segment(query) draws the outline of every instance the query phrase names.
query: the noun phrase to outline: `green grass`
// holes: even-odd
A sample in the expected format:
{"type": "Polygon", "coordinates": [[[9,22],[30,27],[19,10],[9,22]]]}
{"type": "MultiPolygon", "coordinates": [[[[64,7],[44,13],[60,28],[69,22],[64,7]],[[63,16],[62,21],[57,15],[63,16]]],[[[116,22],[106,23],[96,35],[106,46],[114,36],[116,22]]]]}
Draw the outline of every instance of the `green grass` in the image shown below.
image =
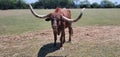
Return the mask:
{"type": "MultiPolygon", "coordinates": [[[[76,25],[80,25],[85,26],[83,25],[87,26],[85,25],[89,26],[93,26],[96,25],[100,26],[111,25],[120,25],[120,21],[119,23],[120,19],[119,14],[120,13],[120,9],[86,9],[86,11],[84,13],[83,17],[80,21],[75,24],[76,25]]],[[[77,14],[76,14],[78,11],[79,10],[74,10],[72,11],[74,16],[74,14],[76,15],[73,17],[77,17],[77,14]]]]}
{"type": "MultiPolygon", "coordinates": [[[[50,22],[47,22],[43,20],[40,20],[40,19],[33,16],[29,10],[3,10],[5,11],[0,10],[0,35],[11,34],[20,34],[25,32],[38,30],[47,29],[51,28],[51,26],[50,22]]],[[[73,26],[93,26],[97,25],[101,26],[108,25],[120,25],[120,9],[86,9],[82,18],[82,19],[75,23],[74,24],[73,26]]],[[[79,9],[71,9],[72,13],[72,18],[76,18],[81,10],[79,9]]],[[[37,14],[47,14],[54,11],[53,9],[49,10],[45,10],[41,9],[42,10],[37,10],[35,11],[39,13],[37,14]]]]}
{"type": "Polygon", "coordinates": [[[29,31],[39,30],[43,29],[48,28],[50,27],[49,22],[44,22],[46,21],[42,20],[36,18],[31,14],[29,10],[9,10],[7,11],[3,12],[5,11],[0,11],[3,13],[0,13],[0,35],[4,34],[2,35],[7,34],[18,34],[23,33],[29,31]]]}

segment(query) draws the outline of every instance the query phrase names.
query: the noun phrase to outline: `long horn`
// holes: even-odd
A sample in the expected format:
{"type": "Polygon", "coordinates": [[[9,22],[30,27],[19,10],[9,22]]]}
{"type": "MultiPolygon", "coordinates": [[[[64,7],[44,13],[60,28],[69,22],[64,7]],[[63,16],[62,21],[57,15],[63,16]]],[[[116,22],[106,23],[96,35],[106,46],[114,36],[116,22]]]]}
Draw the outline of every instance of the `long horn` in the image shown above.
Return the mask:
{"type": "Polygon", "coordinates": [[[79,16],[77,17],[79,18],[74,19],[70,19],[64,16],[62,16],[64,20],[72,22],[76,22],[77,21],[82,17],[83,13],[83,11],[86,9],[84,8],[83,7],[82,11],[81,11],[79,16]]]}
{"type": "Polygon", "coordinates": [[[29,4],[30,10],[35,17],[42,18],[47,18],[49,16],[45,15],[39,15],[34,11],[32,6],[30,5],[32,4],[29,4]]]}

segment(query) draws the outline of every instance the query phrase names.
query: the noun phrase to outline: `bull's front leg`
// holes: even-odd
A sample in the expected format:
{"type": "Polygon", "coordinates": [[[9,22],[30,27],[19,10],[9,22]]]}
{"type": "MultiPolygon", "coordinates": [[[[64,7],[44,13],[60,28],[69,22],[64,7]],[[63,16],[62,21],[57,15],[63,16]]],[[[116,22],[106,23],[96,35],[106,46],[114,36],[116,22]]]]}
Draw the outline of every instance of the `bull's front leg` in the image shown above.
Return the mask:
{"type": "Polygon", "coordinates": [[[54,37],[54,47],[56,47],[57,36],[57,32],[55,31],[53,31],[54,37]]]}
{"type": "Polygon", "coordinates": [[[71,37],[73,34],[73,30],[71,26],[67,29],[69,29],[69,38],[68,42],[71,42],[71,37]]]}
{"type": "Polygon", "coordinates": [[[65,41],[65,30],[63,28],[63,31],[62,31],[60,39],[61,42],[61,46],[62,48],[65,41]]]}

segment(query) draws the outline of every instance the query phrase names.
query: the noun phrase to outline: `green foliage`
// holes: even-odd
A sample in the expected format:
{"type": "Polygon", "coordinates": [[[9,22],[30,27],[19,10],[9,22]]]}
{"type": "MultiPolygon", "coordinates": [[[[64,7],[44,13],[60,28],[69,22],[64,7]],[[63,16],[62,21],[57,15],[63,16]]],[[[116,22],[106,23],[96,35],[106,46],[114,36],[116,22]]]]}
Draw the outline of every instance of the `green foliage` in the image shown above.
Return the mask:
{"type": "MultiPolygon", "coordinates": [[[[60,7],[65,8],[63,7],[68,8],[77,8],[75,7],[80,8],[84,8],[82,7],[89,8],[120,8],[119,3],[118,5],[114,3],[109,0],[102,0],[100,4],[99,4],[96,2],[95,2],[91,4],[89,1],[90,0],[85,0],[81,1],[77,0],[38,0],[37,2],[33,3],[32,4],[34,8],[39,8],[52,9],[58,7],[60,7]],[[81,4],[76,4],[75,2],[79,3],[81,4]]],[[[7,9],[25,9],[30,7],[28,6],[27,3],[26,4],[24,0],[0,0],[0,9],[6,10],[7,9]]]]}
{"type": "Polygon", "coordinates": [[[61,7],[65,7],[70,8],[74,7],[74,5],[73,0],[40,0],[37,2],[33,3],[34,8],[46,8],[44,9],[48,8],[51,9],[52,8],[61,7]]]}
{"type": "Polygon", "coordinates": [[[101,0],[101,7],[106,8],[111,8],[115,7],[114,3],[110,2],[112,1],[107,0],[103,0],[102,2],[101,0]]]}
{"type": "Polygon", "coordinates": [[[22,0],[0,0],[0,9],[4,10],[9,9],[20,9],[27,8],[27,4],[22,0]]]}
{"type": "Polygon", "coordinates": [[[85,1],[80,2],[80,7],[82,8],[86,7],[84,8],[90,8],[91,6],[89,1],[87,0],[83,0],[85,1]]]}
{"type": "Polygon", "coordinates": [[[119,4],[115,6],[118,8],[120,8],[120,4],[119,4]]]}
{"type": "Polygon", "coordinates": [[[58,0],[41,0],[41,1],[43,4],[44,8],[56,8],[57,6],[58,1],[57,3],[58,0]]]}
{"type": "Polygon", "coordinates": [[[16,5],[18,9],[22,9],[27,8],[27,4],[22,0],[17,0],[16,3],[16,5]]]}
{"type": "Polygon", "coordinates": [[[95,3],[91,4],[91,8],[99,8],[100,7],[98,3],[94,2],[95,3]]]}
{"type": "Polygon", "coordinates": [[[12,6],[11,0],[0,0],[0,9],[5,9],[12,8],[12,7],[11,4],[12,6]]]}
{"type": "Polygon", "coordinates": [[[43,8],[43,3],[40,1],[36,1],[38,2],[32,3],[33,7],[38,9],[39,8],[43,8]]]}

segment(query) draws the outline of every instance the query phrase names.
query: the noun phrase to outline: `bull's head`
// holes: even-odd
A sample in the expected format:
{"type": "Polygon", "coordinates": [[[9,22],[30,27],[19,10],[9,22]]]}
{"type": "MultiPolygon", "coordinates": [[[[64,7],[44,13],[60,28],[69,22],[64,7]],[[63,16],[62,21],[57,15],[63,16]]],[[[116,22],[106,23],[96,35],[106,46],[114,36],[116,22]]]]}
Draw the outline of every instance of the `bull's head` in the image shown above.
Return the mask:
{"type": "Polygon", "coordinates": [[[82,17],[83,13],[83,12],[85,8],[81,9],[83,10],[81,11],[79,16],[77,16],[79,17],[75,19],[71,19],[64,16],[60,14],[56,13],[52,13],[45,15],[40,15],[36,13],[33,9],[33,8],[29,3],[30,9],[33,15],[39,18],[46,18],[46,21],[50,21],[50,20],[54,22],[56,22],[58,20],[63,19],[61,20],[65,20],[69,22],[76,22],[77,21],[82,17]],[[55,19],[56,21],[54,21],[55,19]]]}

